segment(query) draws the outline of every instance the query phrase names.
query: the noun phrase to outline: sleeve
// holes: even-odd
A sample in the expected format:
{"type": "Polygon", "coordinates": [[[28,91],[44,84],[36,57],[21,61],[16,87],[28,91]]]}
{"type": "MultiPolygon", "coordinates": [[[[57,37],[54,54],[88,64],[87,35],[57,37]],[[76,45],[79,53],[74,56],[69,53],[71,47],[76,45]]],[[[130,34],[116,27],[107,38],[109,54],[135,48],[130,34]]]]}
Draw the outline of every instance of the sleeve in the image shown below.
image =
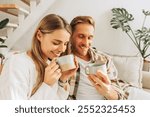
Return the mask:
{"type": "Polygon", "coordinates": [[[58,86],[58,83],[56,83],[52,86],[50,86],[43,82],[41,86],[39,88],[35,93],[35,94],[30,97],[30,100],[60,100],[67,99],[68,95],[69,95],[69,91],[67,89],[67,91],[62,87],[58,86]]]}
{"type": "Polygon", "coordinates": [[[44,83],[42,83],[42,84],[34,95],[31,96],[31,94],[33,87],[33,80],[35,80],[35,76],[36,76],[34,72],[31,72],[34,71],[32,66],[30,69],[28,65],[29,63],[25,61],[27,60],[21,59],[23,58],[12,57],[8,59],[4,65],[0,78],[0,99],[5,100],[27,100],[27,99],[31,100],[35,100],[37,99],[42,100],[46,100],[63,99],[67,99],[68,95],[68,89],[67,91],[63,88],[57,85],[59,84],[57,83],[53,86],[52,87],[44,83]],[[32,71],[31,70],[32,67],[32,71]]]}
{"type": "Polygon", "coordinates": [[[59,86],[58,95],[59,95],[59,99],[67,99],[69,95],[70,86],[67,82],[67,87],[66,85],[67,89],[66,89],[63,87],[59,86]]]}
{"type": "Polygon", "coordinates": [[[107,56],[106,58],[107,60],[107,71],[108,77],[111,79],[109,80],[117,79],[118,75],[118,72],[113,62],[112,58],[107,56]]]}
{"type": "Polygon", "coordinates": [[[116,79],[118,75],[118,72],[115,66],[111,57],[112,56],[110,56],[106,53],[104,53],[95,49],[96,50],[94,50],[96,54],[94,55],[97,56],[98,56],[97,59],[98,60],[104,61],[106,64],[108,77],[111,79],[109,80],[116,79]]]}
{"type": "Polygon", "coordinates": [[[25,61],[19,58],[19,60],[17,57],[13,56],[9,58],[4,65],[0,78],[0,99],[10,100],[10,99],[14,100],[19,99],[27,99],[29,88],[29,83],[27,77],[28,79],[29,73],[25,64],[24,65],[25,61]]]}

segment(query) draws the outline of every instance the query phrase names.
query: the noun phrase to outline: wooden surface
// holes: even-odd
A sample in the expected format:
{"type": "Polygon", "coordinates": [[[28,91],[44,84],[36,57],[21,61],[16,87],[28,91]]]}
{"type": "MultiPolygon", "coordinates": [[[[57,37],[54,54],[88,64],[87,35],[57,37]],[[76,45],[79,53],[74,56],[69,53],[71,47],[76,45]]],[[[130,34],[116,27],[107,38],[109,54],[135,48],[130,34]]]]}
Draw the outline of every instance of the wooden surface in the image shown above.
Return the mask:
{"type": "Polygon", "coordinates": [[[0,4],[0,11],[2,11],[8,13],[12,15],[18,16],[18,6],[15,4],[0,4]]]}
{"type": "Polygon", "coordinates": [[[30,0],[20,0],[23,1],[25,4],[30,5],[30,0]]]}

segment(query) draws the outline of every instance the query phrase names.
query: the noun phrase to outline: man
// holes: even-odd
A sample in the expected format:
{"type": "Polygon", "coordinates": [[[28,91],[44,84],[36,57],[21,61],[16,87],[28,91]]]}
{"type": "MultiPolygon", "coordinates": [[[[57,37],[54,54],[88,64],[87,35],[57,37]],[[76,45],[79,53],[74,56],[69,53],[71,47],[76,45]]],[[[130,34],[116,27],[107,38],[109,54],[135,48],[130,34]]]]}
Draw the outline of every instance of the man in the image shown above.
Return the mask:
{"type": "MultiPolygon", "coordinates": [[[[82,100],[82,99],[86,100],[90,99],[95,100],[100,100],[107,99],[111,100],[126,99],[132,99],[131,96],[130,92],[133,92],[132,88],[133,89],[145,95],[144,99],[149,99],[150,99],[150,94],[147,93],[138,89],[123,81],[119,80],[117,80],[117,71],[110,57],[107,55],[101,52],[99,52],[95,49],[91,48],[91,45],[93,40],[95,27],[95,23],[91,16],[77,16],[72,20],[70,24],[72,28],[71,44],[70,48],[72,52],[77,58],[79,64],[79,68],[76,74],[72,79],[71,77],[70,83],[71,87],[69,99],[73,99],[82,100]],[[100,63],[105,63],[107,68],[107,74],[102,73],[104,72],[99,71],[94,75],[95,74],[88,75],[85,73],[85,69],[89,64],[96,63],[100,63]]],[[[143,99],[143,98],[144,97],[140,98],[138,99],[143,99]]]]}

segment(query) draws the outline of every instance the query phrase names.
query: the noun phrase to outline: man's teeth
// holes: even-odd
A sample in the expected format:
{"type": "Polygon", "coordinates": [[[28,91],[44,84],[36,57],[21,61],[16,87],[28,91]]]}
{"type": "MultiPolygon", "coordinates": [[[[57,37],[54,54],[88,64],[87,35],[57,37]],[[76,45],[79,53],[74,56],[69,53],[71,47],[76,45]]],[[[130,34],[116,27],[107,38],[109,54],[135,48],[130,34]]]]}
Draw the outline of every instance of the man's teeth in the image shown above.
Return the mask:
{"type": "Polygon", "coordinates": [[[82,49],[86,49],[86,47],[85,46],[81,46],[82,49]]]}

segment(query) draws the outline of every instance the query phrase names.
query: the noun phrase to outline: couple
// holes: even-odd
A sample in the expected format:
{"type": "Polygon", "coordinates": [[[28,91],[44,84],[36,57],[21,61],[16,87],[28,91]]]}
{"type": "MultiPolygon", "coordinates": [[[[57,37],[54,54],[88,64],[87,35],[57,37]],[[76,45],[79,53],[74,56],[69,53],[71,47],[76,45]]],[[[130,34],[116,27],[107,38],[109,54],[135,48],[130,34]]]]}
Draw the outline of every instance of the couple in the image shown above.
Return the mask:
{"type": "Polygon", "coordinates": [[[0,99],[25,99],[34,100],[38,99],[43,100],[71,99],[94,99],[92,100],[99,99],[99,100],[106,99],[110,100],[112,99],[116,100],[123,99],[130,99],[130,90],[132,89],[141,95],[145,95],[143,99],[150,99],[150,94],[147,93],[140,89],[133,87],[129,84],[122,81],[117,80],[117,71],[110,57],[91,48],[91,44],[93,40],[95,25],[94,21],[91,17],[87,16],[79,16],[75,18],[71,21],[70,25],[60,16],[53,14],[51,14],[44,17],[39,24],[37,28],[33,37],[32,45],[31,50],[24,53],[15,54],[10,57],[5,63],[0,77],[0,99]],[[76,56],[75,58],[76,68],[63,73],[54,59],[64,54],[65,53],[72,53],[76,56]],[[107,75],[106,75],[99,71],[97,71],[96,75],[85,75],[85,67],[89,64],[98,61],[102,61],[106,63],[107,67],[107,75]],[[51,64],[47,64],[49,60],[51,64]]]}

